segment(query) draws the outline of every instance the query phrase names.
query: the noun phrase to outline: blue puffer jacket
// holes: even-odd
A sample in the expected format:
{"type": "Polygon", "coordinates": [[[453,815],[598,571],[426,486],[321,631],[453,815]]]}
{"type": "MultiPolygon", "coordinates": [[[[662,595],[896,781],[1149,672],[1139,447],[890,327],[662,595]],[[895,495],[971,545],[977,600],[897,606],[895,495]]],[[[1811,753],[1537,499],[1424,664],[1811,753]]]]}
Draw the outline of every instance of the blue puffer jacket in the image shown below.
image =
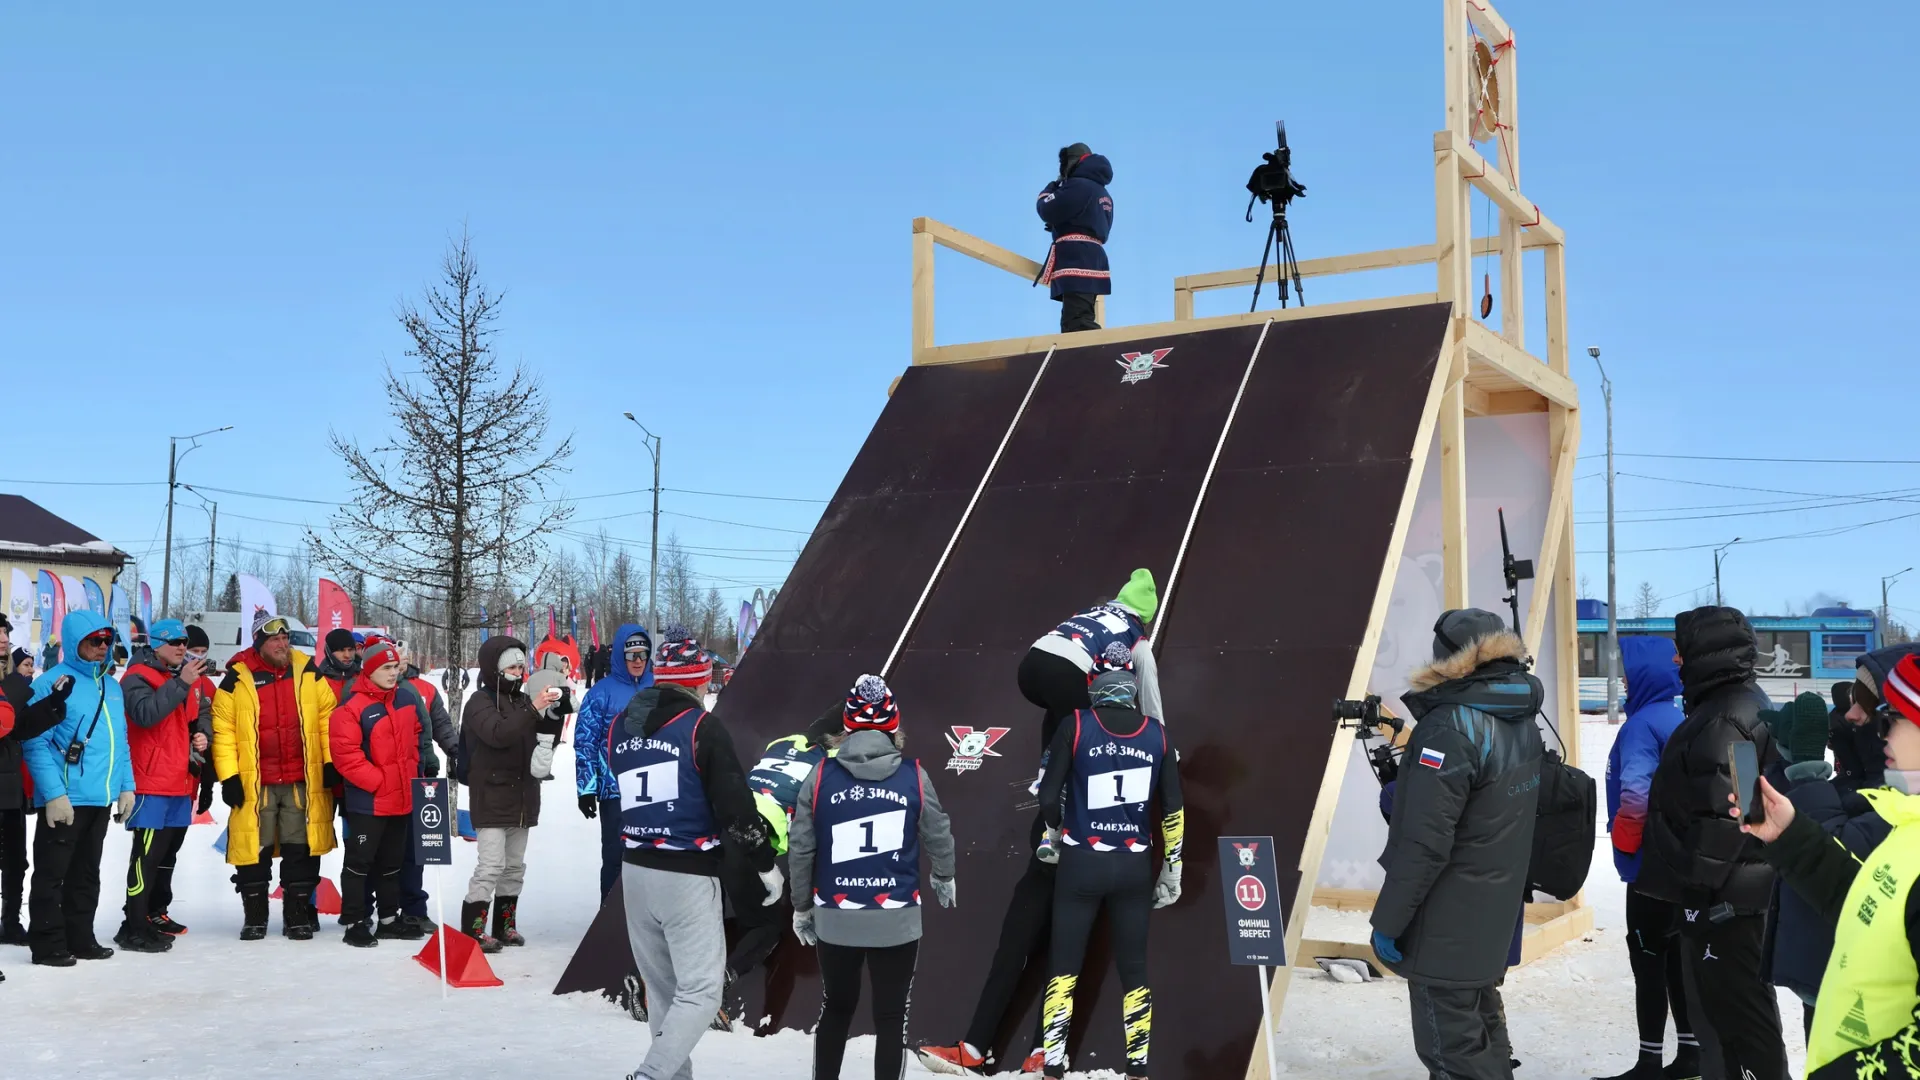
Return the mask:
{"type": "Polygon", "coordinates": [[[575,721],[574,736],[577,788],[580,795],[596,795],[604,800],[617,798],[618,788],[610,770],[607,757],[609,726],[622,716],[630,699],[641,690],[654,685],[654,671],[650,661],[642,676],[637,679],[627,673],[623,647],[636,634],[650,641],[648,631],[638,623],[621,624],[607,644],[611,655],[608,675],[597,680],[584,697],[575,721]]]}
{"type": "Polygon", "coordinates": [[[1113,170],[1107,157],[1090,153],[1074,166],[1065,181],[1051,181],[1038,196],[1037,211],[1053,239],[1042,280],[1050,285],[1051,297],[1057,300],[1067,293],[1088,293],[1104,295],[1111,293],[1109,265],[1104,245],[1109,235],[1113,217],[1113,201],[1105,186],[1113,180],[1113,170]]]}
{"type": "Polygon", "coordinates": [[[1642,839],[1647,819],[1651,780],[1668,739],[1685,717],[1678,700],[1682,687],[1674,642],[1664,637],[1631,636],[1620,638],[1621,661],[1627,689],[1627,715],[1609,755],[1606,781],[1609,829],[1617,873],[1625,883],[1635,882],[1640,868],[1642,839]]]}
{"type": "Polygon", "coordinates": [[[90,634],[110,627],[107,618],[92,611],[69,611],[60,626],[67,659],[34,679],[32,701],[47,697],[57,679],[69,675],[74,681],[62,722],[24,743],[23,754],[35,787],[35,807],[65,794],[74,806],[111,806],[120,793],[135,791],[135,779],[128,746],[125,708],[120,683],[108,676],[109,660],[89,664],[79,658],[79,642],[90,634]],[[77,737],[88,739],[82,760],[76,765],[67,765],[64,753],[77,737]]]}

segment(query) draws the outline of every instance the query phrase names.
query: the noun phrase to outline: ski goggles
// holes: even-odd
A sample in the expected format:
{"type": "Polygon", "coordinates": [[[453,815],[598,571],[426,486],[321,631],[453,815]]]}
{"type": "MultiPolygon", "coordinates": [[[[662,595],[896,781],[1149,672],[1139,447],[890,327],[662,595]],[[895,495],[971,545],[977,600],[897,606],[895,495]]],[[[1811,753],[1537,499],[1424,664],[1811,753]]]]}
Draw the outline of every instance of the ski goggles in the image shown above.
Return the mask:
{"type": "Polygon", "coordinates": [[[280,617],[273,617],[263,623],[257,632],[260,637],[271,637],[290,633],[290,624],[287,619],[280,617]]]}

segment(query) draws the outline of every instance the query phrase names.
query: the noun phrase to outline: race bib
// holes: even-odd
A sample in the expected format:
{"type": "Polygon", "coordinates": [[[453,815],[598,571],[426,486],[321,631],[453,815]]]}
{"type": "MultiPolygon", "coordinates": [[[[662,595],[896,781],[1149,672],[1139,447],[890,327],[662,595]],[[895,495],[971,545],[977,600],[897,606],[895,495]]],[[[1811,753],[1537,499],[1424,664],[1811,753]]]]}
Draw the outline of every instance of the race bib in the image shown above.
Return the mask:
{"type": "Polygon", "coordinates": [[[1087,795],[1085,805],[1090,811],[1124,805],[1140,804],[1147,801],[1151,790],[1152,767],[1140,767],[1088,775],[1087,780],[1087,795]]]}
{"type": "Polygon", "coordinates": [[[679,799],[679,763],[674,761],[667,761],[626,772],[617,776],[622,809],[643,808],[679,799]]]}
{"type": "Polygon", "coordinates": [[[831,863],[839,863],[898,852],[905,844],[905,825],[907,812],[903,809],[834,824],[831,833],[831,863]]]}

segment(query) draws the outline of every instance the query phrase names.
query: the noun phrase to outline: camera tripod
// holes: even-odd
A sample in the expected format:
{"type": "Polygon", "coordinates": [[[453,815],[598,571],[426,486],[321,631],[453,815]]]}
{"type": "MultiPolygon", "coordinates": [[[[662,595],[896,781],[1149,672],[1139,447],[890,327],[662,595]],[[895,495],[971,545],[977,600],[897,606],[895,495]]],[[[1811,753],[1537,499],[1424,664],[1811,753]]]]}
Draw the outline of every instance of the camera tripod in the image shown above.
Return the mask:
{"type": "MultiPolygon", "coordinates": [[[[1288,307],[1287,283],[1290,278],[1299,305],[1304,306],[1302,279],[1287,219],[1287,200],[1277,199],[1273,201],[1272,219],[1265,243],[1250,312],[1257,309],[1259,297],[1271,256],[1277,253],[1276,271],[1279,282],[1280,307],[1288,307]]],[[[1251,220],[1252,204],[1250,200],[1247,217],[1251,220]]]]}

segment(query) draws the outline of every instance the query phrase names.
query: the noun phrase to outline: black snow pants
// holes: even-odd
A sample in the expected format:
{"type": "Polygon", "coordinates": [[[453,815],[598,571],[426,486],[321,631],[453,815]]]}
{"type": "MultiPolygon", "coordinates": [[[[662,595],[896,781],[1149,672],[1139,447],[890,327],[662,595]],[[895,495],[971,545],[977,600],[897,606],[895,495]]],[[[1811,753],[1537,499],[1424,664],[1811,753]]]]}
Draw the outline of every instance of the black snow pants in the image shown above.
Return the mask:
{"type": "Polygon", "coordinates": [[[1459,988],[1409,980],[1409,999],[1415,1050],[1433,1080],[1513,1080],[1511,1050],[1502,1001],[1497,985],[1459,988]]]}
{"type": "Polygon", "coordinates": [[[850,947],[821,941],[817,947],[823,992],[822,1009],[814,1036],[814,1080],[839,1080],[845,1045],[860,994],[861,968],[867,967],[873,990],[872,1016],[876,1032],[874,1059],[874,1080],[896,1080],[904,1075],[905,1038],[909,1005],[919,943],[917,939],[894,947],[850,947]]]}
{"type": "Polygon", "coordinates": [[[1761,980],[1765,916],[1741,915],[1715,925],[1702,912],[1695,921],[1683,924],[1678,942],[1683,952],[1684,972],[1698,1000],[1705,1024],[1718,1041],[1722,1069],[1728,1077],[1750,1076],[1752,1080],[1786,1080],[1789,1074],[1777,999],[1773,986],[1761,980]]]}
{"type": "Polygon", "coordinates": [[[1156,862],[1150,855],[1130,852],[1103,853],[1069,848],[1062,853],[1055,884],[1048,984],[1043,1002],[1043,1044],[1046,1076],[1064,1077],[1067,1065],[1067,1043],[1075,991],[1096,917],[1105,907],[1113,953],[1122,988],[1123,1023],[1128,1076],[1148,1074],[1151,1025],[1151,993],[1147,978],[1147,944],[1156,862]]]}
{"type": "Polygon", "coordinates": [[[36,958],[83,951],[98,945],[93,926],[101,888],[100,866],[111,807],[75,806],[73,823],[57,827],[50,826],[42,809],[34,834],[33,869],[29,899],[31,948],[36,958]]]}

